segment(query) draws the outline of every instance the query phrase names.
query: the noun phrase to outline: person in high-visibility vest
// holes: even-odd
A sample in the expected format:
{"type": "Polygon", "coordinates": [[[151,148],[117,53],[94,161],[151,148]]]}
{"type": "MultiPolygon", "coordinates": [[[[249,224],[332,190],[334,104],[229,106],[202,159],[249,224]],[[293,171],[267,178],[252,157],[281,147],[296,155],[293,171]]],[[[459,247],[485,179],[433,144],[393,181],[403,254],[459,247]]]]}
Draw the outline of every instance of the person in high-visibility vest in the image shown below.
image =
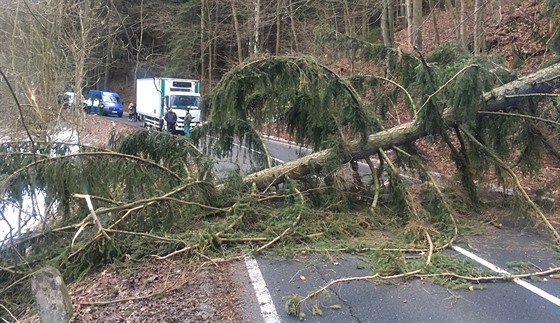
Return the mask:
{"type": "Polygon", "coordinates": [[[103,107],[104,109],[103,99],[99,99],[98,103],[97,112],[98,115],[103,115],[103,107]]]}
{"type": "Polygon", "coordinates": [[[189,138],[190,136],[190,124],[193,118],[191,114],[190,113],[189,109],[187,109],[184,121],[184,131],[185,137],[189,138]]]}
{"type": "Polygon", "coordinates": [[[96,96],[93,101],[93,103],[92,107],[93,107],[92,111],[89,112],[93,113],[99,113],[99,109],[100,103],[99,99],[96,96]]]}

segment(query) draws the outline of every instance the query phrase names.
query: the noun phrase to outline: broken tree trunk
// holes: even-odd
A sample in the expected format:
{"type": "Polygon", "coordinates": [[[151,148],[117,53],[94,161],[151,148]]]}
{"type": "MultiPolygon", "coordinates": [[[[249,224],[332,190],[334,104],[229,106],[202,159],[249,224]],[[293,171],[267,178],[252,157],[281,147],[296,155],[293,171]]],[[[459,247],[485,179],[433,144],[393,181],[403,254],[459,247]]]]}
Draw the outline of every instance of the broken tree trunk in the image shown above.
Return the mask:
{"type": "Polygon", "coordinates": [[[38,312],[41,323],[63,323],[70,322],[73,312],[71,299],[61,274],[56,268],[49,266],[36,272],[31,280],[32,290],[34,294],[38,312]]]}
{"type": "MultiPolygon", "coordinates": [[[[481,111],[496,111],[519,104],[529,96],[551,92],[560,86],[560,64],[555,64],[517,80],[496,88],[482,95],[486,104],[481,111]]],[[[342,163],[365,158],[377,153],[379,149],[389,150],[394,146],[398,146],[418,139],[427,135],[420,125],[413,120],[384,131],[370,135],[366,142],[354,141],[348,142],[345,148],[348,153],[343,158],[342,163]]],[[[331,151],[327,149],[286,163],[278,166],[260,171],[246,176],[243,181],[249,185],[254,184],[261,190],[284,181],[286,177],[297,179],[310,173],[310,165],[319,170],[329,157],[331,151]]],[[[450,110],[445,110],[443,116],[444,121],[449,127],[457,124],[457,119],[450,110]]]]}

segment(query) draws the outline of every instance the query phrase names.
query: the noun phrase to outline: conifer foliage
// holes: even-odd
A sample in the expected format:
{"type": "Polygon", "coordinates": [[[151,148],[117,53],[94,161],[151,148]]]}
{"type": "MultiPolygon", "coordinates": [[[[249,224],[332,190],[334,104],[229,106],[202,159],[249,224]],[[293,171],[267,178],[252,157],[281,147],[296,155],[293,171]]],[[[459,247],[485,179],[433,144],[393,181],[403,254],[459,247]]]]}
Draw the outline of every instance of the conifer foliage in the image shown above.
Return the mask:
{"type": "Polygon", "coordinates": [[[234,137],[252,148],[259,143],[257,132],[275,135],[279,129],[285,129],[296,144],[309,146],[316,150],[326,148],[330,141],[344,141],[353,138],[365,138],[373,129],[374,120],[370,119],[364,110],[362,101],[351,85],[324,66],[320,65],[313,58],[297,57],[273,57],[252,62],[235,67],[225,75],[213,91],[204,100],[203,113],[210,122],[207,127],[200,130],[196,138],[207,134],[220,139],[219,149],[230,152],[234,137]]]}

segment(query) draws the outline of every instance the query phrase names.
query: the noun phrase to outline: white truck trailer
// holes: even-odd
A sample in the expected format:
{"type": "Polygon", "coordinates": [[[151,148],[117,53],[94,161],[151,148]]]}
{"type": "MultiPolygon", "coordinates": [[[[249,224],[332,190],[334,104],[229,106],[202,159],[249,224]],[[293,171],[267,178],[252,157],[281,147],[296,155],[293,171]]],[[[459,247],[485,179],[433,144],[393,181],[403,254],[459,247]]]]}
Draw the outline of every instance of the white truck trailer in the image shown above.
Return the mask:
{"type": "Polygon", "coordinates": [[[152,127],[160,130],[165,129],[165,125],[164,116],[168,107],[171,107],[173,111],[177,114],[178,120],[176,126],[176,132],[184,132],[186,111],[189,110],[192,117],[191,123],[187,126],[191,128],[200,123],[200,97],[199,86],[200,82],[198,80],[171,78],[154,77],[154,78],[137,79],[136,109],[139,119],[144,121],[144,127],[152,127]]]}

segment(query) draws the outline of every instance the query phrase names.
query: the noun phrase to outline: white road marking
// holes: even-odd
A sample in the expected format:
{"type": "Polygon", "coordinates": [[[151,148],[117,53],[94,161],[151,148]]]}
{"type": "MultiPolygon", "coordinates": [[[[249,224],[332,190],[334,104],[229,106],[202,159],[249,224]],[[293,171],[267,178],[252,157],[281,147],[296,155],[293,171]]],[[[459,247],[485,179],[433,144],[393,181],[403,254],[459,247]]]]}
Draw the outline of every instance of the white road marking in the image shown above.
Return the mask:
{"type": "MultiPolygon", "coordinates": [[[[540,296],[545,299],[558,306],[560,306],[560,299],[557,297],[525,281],[518,278],[512,280],[517,284],[540,296]]],[[[509,272],[495,265],[472,253],[460,247],[456,246],[452,246],[453,249],[458,252],[486,267],[498,273],[507,275],[509,272]]]]}
{"type": "MultiPolygon", "coordinates": [[[[276,312],[269,293],[257,263],[253,257],[247,257],[245,261],[258,299],[261,306],[261,311],[265,320],[265,322],[280,322],[276,312]],[[262,284],[272,307],[276,321],[273,320],[267,321],[267,317],[265,314],[265,307],[268,303],[260,300],[257,290],[257,285],[258,279],[253,279],[249,265],[249,259],[252,259],[257,272],[258,277],[262,280],[262,284]]],[[[557,297],[525,281],[518,278],[512,280],[517,284],[538,295],[556,305],[560,307],[560,299],[557,297]]],[[[509,272],[466,250],[457,246],[452,246],[453,249],[462,254],[470,258],[493,271],[501,274],[508,275],[509,272]]],[[[272,157],[270,159],[275,159],[277,162],[284,163],[282,160],[272,157]]],[[[405,174],[400,176],[408,177],[405,174]]],[[[359,164],[368,165],[360,162],[359,164]]],[[[243,148],[248,149],[248,148],[242,146],[243,148]]],[[[278,141],[276,141],[282,143],[284,142],[278,141]]]]}
{"type": "Polygon", "coordinates": [[[253,256],[245,257],[245,263],[258,301],[260,305],[261,313],[263,317],[265,323],[280,323],[281,321],[278,315],[270,294],[267,287],[257,262],[253,256]]]}

